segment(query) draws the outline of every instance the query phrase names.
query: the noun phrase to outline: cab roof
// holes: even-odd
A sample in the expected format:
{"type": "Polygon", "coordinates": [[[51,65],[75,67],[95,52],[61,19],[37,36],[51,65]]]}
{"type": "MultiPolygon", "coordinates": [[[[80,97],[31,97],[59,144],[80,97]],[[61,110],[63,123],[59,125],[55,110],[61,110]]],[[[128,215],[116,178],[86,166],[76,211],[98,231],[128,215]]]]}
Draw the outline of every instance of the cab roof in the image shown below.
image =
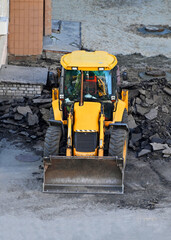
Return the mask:
{"type": "Polygon", "coordinates": [[[75,69],[86,71],[92,71],[105,70],[109,70],[113,69],[116,65],[117,63],[117,59],[115,56],[108,53],[104,51],[87,52],[83,50],[79,50],[81,51],[74,51],[61,57],[61,65],[67,70],[77,70],[75,69]]]}

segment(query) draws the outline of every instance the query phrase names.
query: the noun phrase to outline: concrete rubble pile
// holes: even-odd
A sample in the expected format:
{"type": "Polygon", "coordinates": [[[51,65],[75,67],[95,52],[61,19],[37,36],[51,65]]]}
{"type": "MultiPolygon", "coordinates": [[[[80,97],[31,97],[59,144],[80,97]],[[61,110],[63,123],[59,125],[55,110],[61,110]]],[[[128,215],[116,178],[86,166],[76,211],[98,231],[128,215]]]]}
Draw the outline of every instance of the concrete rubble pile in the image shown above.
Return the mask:
{"type": "MultiPolygon", "coordinates": [[[[139,157],[152,154],[157,156],[160,152],[166,158],[171,156],[171,115],[171,84],[164,78],[152,78],[151,80],[138,82],[124,82],[120,88],[127,88],[129,91],[129,116],[128,116],[130,132],[129,141],[129,148],[133,149],[139,157]]],[[[14,136],[19,135],[26,138],[27,143],[35,140],[39,140],[43,141],[46,130],[48,126],[49,115],[49,111],[51,107],[51,91],[43,90],[43,94],[39,97],[30,98],[26,97],[20,98],[21,99],[0,100],[0,131],[1,133],[5,131],[14,136]]]]}
{"type": "Polygon", "coordinates": [[[31,98],[25,97],[17,99],[12,99],[8,100],[2,99],[0,101],[0,133],[5,132],[6,129],[12,136],[19,135],[25,137],[27,142],[31,142],[32,140],[36,139],[44,140],[44,136],[48,125],[49,115],[49,110],[51,106],[51,96],[50,91],[44,90],[42,96],[38,97],[31,98]]]}
{"type": "Polygon", "coordinates": [[[154,156],[162,153],[162,156],[166,158],[171,156],[171,100],[171,84],[164,78],[153,78],[148,81],[142,81],[139,83],[131,83],[127,82],[121,87],[129,89],[129,117],[128,117],[130,132],[129,147],[133,149],[137,153],[137,157],[139,157],[153,153],[154,156]]]}

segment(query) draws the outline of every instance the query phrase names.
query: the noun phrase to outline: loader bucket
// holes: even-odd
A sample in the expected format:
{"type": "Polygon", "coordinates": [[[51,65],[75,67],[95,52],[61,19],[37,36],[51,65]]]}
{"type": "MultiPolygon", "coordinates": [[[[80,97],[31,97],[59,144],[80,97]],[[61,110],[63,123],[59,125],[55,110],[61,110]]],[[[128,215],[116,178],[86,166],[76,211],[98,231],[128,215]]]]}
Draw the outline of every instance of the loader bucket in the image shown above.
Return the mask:
{"type": "Polygon", "coordinates": [[[50,193],[64,193],[103,194],[122,194],[124,191],[124,175],[123,160],[116,157],[82,157],[77,157],[73,156],[69,157],[63,156],[50,156],[50,158],[44,158],[44,175],[43,192],[50,193]]]}

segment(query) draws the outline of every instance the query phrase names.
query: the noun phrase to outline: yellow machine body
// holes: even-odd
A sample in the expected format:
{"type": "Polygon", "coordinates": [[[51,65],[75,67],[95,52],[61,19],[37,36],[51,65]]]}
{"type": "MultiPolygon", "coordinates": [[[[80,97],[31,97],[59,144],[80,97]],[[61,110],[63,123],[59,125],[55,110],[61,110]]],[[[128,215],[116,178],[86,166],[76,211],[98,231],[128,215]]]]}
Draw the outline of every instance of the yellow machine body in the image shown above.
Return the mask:
{"type": "Polygon", "coordinates": [[[77,67],[79,69],[77,70],[88,71],[98,71],[98,69],[103,67],[105,71],[106,70],[110,70],[115,67],[117,63],[117,59],[115,56],[108,53],[104,51],[87,52],[85,51],[75,51],[73,52],[63,56],[61,59],[61,65],[67,70],[72,70],[73,67],[77,67]]]}
{"type": "MultiPolygon", "coordinates": [[[[54,125],[55,122],[67,127],[67,137],[66,156],[55,156],[51,155],[47,158],[45,158],[44,164],[45,168],[44,175],[44,192],[58,192],[57,188],[60,188],[59,192],[64,192],[60,189],[64,187],[69,188],[65,191],[70,193],[81,192],[86,193],[85,186],[92,190],[93,186],[105,187],[113,189],[112,193],[123,193],[124,185],[123,183],[124,179],[124,169],[126,162],[126,152],[127,144],[125,140],[122,157],[114,156],[104,156],[105,133],[109,128],[113,129],[119,126],[126,128],[122,122],[123,116],[125,109],[128,111],[128,90],[122,90],[121,99],[117,98],[113,103],[112,120],[105,120],[105,117],[103,105],[99,102],[91,101],[85,101],[81,105],[77,100],[73,105],[73,112],[71,109],[66,120],[63,119],[62,101],[60,98],[60,93],[58,88],[54,88],[52,91],[52,105],[54,117],[54,125]],[[89,134],[92,144],[97,140],[94,148],[93,149],[90,143],[90,151],[84,151],[84,138],[89,134]],[[98,175],[98,180],[93,183],[98,170],[101,172],[103,180],[105,177],[107,181],[101,185],[99,182],[100,177],[98,175]],[[78,141],[83,141],[82,150],[77,149],[78,141]],[[58,177],[62,175],[68,180],[63,185],[61,178],[58,177]],[[86,178],[86,184],[82,184],[82,178],[86,178]],[[87,162],[89,165],[88,170],[85,171],[86,167],[85,166],[87,162]],[[81,191],[75,190],[81,186],[83,190],[81,191]],[[108,164],[104,169],[103,164],[108,164]],[[58,169],[58,174],[53,172],[58,169]],[[79,171],[77,175],[75,174],[76,170],[79,171]],[[80,140],[78,136],[84,136],[80,138],[80,140]],[[62,162],[64,167],[62,169],[62,162]],[[93,179],[90,180],[88,176],[93,179]],[[111,181],[112,176],[114,180],[111,181]],[[94,142],[92,140],[94,137],[94,142]],[[109,173],[108,176],[107,169],[109,173]]],[[[65,70],[71,70],[75,69],[82,71],[99,71],[99,69],[110,70],[114,68],[117,64],[117,60],[115,56],[102,51],[90,52],[80,51],[76,51],[65,55],[61,59],[61,64],[65,70]]],[[[100,190],[97,190],[97,193],[104,193],[100,190]]],[[[85,144],[89,144],[88,139],[85,144]]]]}
{"type": "Polygon", "coordinates": [[[79,104],[77,101],[74,106],[74,112],[75,122],[73,128],[74,131],[87,131],[91,130],[94,131],[99,132],[99,116],[101,109],[101,104],[97,102],[84,102],[84,104],[83,106],[79,106],[79,104]]]}

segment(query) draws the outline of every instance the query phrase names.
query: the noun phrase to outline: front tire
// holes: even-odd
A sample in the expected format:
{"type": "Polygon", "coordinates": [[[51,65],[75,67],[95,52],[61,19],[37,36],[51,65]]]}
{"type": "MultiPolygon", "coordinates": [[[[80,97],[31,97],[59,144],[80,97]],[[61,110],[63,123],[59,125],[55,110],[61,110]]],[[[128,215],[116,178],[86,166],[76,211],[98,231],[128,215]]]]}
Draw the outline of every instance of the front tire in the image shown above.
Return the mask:
{"type": "Polygon", "coordinates": [[[44,146],[44,157],[49,157],[51,155],[59,155],[59,149],[60,141],[62,134],[62,132],[61,127],[57,126],[49,126],[46,132],[44,146]]]}
{"type": "MultiPolygon", "coordinates": [[[[124,159],[124,168],[126,164],[127,151],[128,139],[128,133],[125,129],[121,128],[117,128],[115,129],[111,129],[109,145],[109,149],[108,154],[110,156],[117,156],[124,159]]],[[[124,109],[124,110],[121,123],[129,124],[128,123],[128,114],[126,109],[124,109]]]]}

